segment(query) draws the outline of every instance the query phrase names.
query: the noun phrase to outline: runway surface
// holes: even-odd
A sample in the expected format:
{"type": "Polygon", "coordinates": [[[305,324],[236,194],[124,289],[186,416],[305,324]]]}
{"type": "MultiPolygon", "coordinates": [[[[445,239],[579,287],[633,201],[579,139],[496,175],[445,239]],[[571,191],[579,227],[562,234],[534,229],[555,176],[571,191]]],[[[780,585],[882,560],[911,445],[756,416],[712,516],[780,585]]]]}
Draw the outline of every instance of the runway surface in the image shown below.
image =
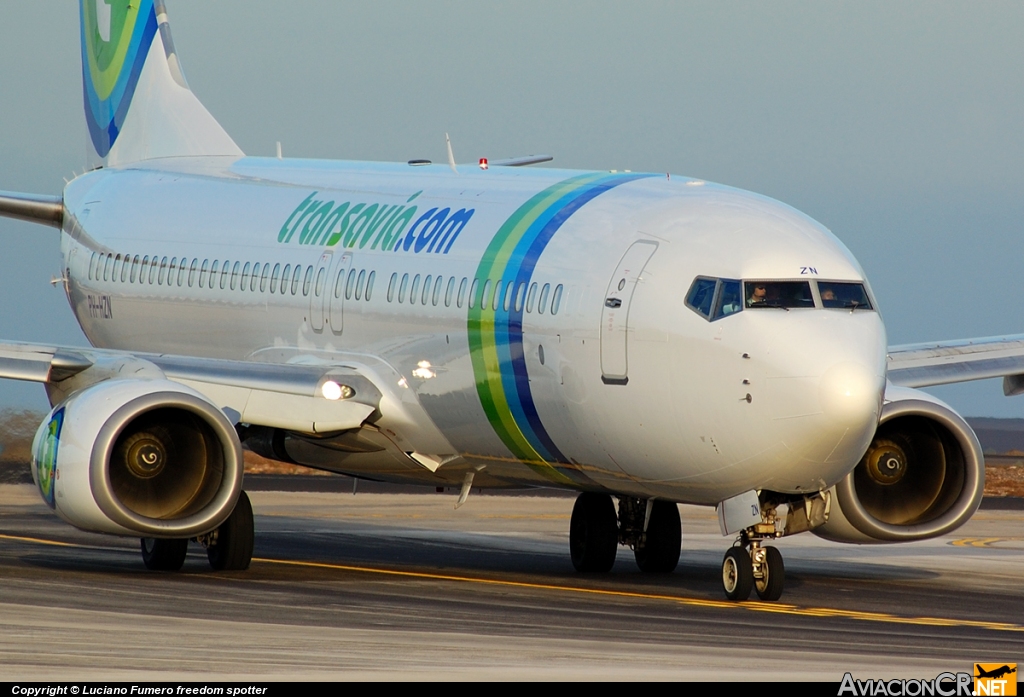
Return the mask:
{"type": "Polygon", "coordinates": [[[931,678],[943,671],[971,671],[973,662],[1024,662],[1024,510],[983,510],[953,535],[927,542],[889,546],[845,546],[803,535],[777,542],[787,565],[787,585],[781,603],[727,603],[721,591],[720,562],[729,541],[720,536],[713,510],[683,506],[684,549],[678,571],[665,577],[640,574],[628,549],[622,547],[612,574],[576,575],[568,557],[568,528],[573,498],[474,495],[457,511],[453,494],[251,492],[257,527],[256,557],[249,572],[212,573],[201,548],[194,544],[182,573],[146,572],[135,540],[81,533],[56,519],[29,485],[0,485],[0,678],[7,680],[132,679],[625,679],[812,679],[838,682],[846,670],[858,678],[931,678]]]}

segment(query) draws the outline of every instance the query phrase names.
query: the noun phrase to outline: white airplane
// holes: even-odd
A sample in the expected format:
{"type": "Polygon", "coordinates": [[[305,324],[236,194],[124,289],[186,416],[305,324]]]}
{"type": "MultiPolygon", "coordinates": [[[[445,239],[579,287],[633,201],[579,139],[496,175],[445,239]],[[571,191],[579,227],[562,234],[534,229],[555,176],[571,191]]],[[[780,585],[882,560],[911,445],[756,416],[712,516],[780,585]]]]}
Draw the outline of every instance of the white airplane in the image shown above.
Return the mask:
{"type": "Polygon", "coordinates": [[[945,534],[968,521],[983,497],[984,461],[976,436],[959,414],[916,387],[1003,375],[1006,394],[1024,391],[1024,340],[1015,337],[890,349],[873,294],[856,259],[829,230],[783,203],[725,186],[665,174],[524,169],[545,157],[476,164],[372,163],[246,157],[190,91],[175,53],[162,0],[81,0],[84,102],[96,167],[70,182],[59,197],[0,194],[0,214],[59,228],[67,297],[92,348],[1,344],[0,377],[43,382],[52,406],[33,443],[33,474],[44,501],[65,521],[84,530],[142,538],[142,559],[150,569],[181,569],[190,539],[204,544],[214,569],[247,569],[253,550],[253,516],[243,485],[242,442],[268,457],[372,480],[461,487],[460,505],[473,487],[563,487],[580,491],[570,522],[570,558],[579,571],[608,571],[620,544],[631,547],[643,572],[671,572],[679,561],[681,533],[677,502],[717,507],[722,534],[735,540],[723,559],[723,588],[730,599],[781,597],[785,564],[771,540],[805,531],[851,543],[912,541],[945,534]]]}

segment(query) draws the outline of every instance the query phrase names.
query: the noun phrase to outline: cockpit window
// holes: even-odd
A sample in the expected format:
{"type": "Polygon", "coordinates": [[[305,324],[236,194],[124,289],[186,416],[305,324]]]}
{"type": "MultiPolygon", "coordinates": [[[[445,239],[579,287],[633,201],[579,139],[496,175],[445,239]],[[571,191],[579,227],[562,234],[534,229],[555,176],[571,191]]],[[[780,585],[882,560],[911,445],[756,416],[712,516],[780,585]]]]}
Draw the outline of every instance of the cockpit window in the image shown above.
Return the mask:
{"type": "Polygon", "coordinates": [[[809,282],[791,281],[745,281],[744,285],[745,289],[745,304],[747,308],[811,308],[815,306],[809,282]]]}
{"type": "Polygon", "coordinates": [[[686,304],[693,309],[706,318],[710,318],[717,284],[716,279],[698,277],[693,283],[686,299],[686,304]]]}
{"type": "Polygon", "coordinates": [[[714,316],[714,319],[718,319],[740,311],[742,307],[741,283],[739,281],[722,279],[719,283],[720,288],[714,316]]]}
{"type": "Polygon", "coordinates": [[[873,309],[863,284],[858,283],[817,281],[819,293],[824,308],[843,308],[852,310],[861,309],[873,309]]]}

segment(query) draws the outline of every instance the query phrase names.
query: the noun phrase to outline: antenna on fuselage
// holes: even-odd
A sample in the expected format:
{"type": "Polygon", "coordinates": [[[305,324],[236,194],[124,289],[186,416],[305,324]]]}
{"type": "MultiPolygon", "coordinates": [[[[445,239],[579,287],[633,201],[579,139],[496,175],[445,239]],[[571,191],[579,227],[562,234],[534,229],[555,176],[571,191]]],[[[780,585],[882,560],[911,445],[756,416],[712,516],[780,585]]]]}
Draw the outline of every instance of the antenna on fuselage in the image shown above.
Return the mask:
{"type": "Polygon", "coordinates": [[[452,148],[448,132],[445,134],[447,151],[448,162],[450,167],[454,173],[458,173],[456,166],[452,148]]]}
{"type": "Polygon", "coordinates": [[[276,141],[276,153],[278,161],[283,159],[282,154],[282,145],[280,141],[276,141]]]}

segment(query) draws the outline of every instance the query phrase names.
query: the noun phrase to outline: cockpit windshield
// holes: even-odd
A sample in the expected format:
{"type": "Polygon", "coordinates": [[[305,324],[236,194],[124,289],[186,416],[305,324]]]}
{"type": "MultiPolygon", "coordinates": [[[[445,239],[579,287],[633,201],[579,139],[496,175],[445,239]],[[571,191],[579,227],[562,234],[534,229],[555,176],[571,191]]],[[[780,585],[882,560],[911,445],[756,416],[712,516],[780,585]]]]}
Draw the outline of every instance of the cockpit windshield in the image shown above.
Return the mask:
{"type": "Polygon", "coordinates": [[[828,308],[844,308],[853,310],[860,309],[872,309],[871,304],[863,284],[859,283],[851,283],[818,281],[818,287],[823,307],[828,308]]]}
{"type": "Polygon", "coordinates": [[[744,281],[745,304],[746,308],[813,308],[815,305],[809,281],[744,281]]]}
{"type": "Polygon", "coordinates": [[[707,321],[715,321],[739,312],[744,309],[776,308],[788,310],[792,308],[816,308],[858,310],[874,310],[864,284],[859,282],[827,281],[769,281],[753,280],[749,281],[699,276],[692,282],[684,303],[707,321]]]}

